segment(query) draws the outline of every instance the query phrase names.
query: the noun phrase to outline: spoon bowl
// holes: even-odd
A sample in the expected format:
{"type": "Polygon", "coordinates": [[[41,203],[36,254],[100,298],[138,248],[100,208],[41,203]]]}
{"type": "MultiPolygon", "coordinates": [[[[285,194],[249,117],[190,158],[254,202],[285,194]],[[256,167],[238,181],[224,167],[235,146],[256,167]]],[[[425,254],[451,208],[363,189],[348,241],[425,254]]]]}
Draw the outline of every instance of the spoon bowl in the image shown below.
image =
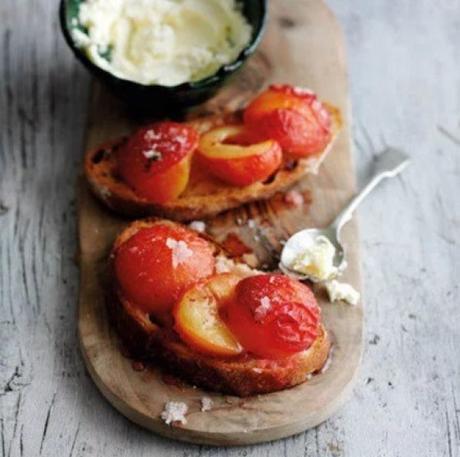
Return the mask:
{"type": "Polygon", "coordinates": [[[302,230],[296,233],[288,239],[282,251],[279,266],[281,271],[286,274],[299,280],[311,279],[314,283],[319,281],[312,277],[295,271],[288,266],[294,263],[299,254],[315,244],[318,237],[323,237],[330,241],[333,246],[335,251],[333,260],[333,264],[337,271],[341,271],[346,267],[345,252],[334,228],[330,226],[323,229],[310,228],[302,230]]]}
{"type": "Polygon", "coordinates": [[[301,230],[290,237],[285,244],[281,253],[279,267],[281,271],[288,275],[297,279],[304,280],[308,279],[316,282],[320,282],[315,277],[295,271],[293,267],[299,255],[309,251],[315,244],[319,237],[324,237],[331,243],[335,250],[332,262],[335,275],[339,275],[346,267],[345,252],[340,240],[340,235],[342,227],[350,220],[354,211],[370,192],[385,178],[392,178],[400,174],[408,165],[411,162],[406,154],[394,148],[388,148],[376,158],[374,166],[374,173],[372,177],[359,193],[354,197],[351,200],[328,227],[322,229],[312,228],[301,230]]]}

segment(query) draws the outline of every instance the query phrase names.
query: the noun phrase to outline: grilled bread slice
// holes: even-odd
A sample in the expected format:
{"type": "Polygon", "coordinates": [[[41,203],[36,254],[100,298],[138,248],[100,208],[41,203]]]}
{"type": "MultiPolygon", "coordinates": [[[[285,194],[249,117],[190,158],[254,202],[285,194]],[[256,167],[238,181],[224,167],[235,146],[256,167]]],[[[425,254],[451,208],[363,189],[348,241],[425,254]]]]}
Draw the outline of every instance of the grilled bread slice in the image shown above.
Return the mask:
{"type": "MultiPolygon", "coordinates": [[[[153,203],[135,194],[133,190],[117,176],[117,167],[116,150],[126,139],[119,139],[87,152],[84,161],[85,175],[93,192],[103,203],[116,212],[123,215],[133,217],[156,216],[181,221],[211,217],[221,212],[238,207],[248,202],[270,198],[277,192],[289,188],[308,173],[316,173],[338,134],[342,123],[339,111],[331,105],[325,104],[332,118],[332,138],[325,150],[306,158],[297,160],[285,159],[279,170],[265,182],[259,182],[243,187],[237,187],[227,184],[212,176],[199,166],[196,160],[193,161],[189,183],[183,194],[175,200],[162,204],[153,203]]],[[[242,123],[242,112],[218,114],[190,120],[189,124],[196,128],[199,133],[205,133],[213,128],[226,124],[242,123]]]]}
{"type": "MultiPolygon", "coordinates": [[[[197,351],[183,342],[175,332],[170,323],[160,323],[124,297],[113,281],[108,298],[108,306],[116,328],[126,348],[134,358],[149,361],[162,367],[193,385],[227,394],[237,395],[241,397],[277,391],[297,385],[307,380],[311,374],[321,369],[327,360],[330,348],[330,340],[326,329],[321,325],[319,336],[308,349],[283,359],[275,360],[256,358],[246,353],[231,358],[211,356],[197,351]]],[[[232,272],[242,277],[260,273],[244,264],[227,258],[222,248],[204,235],[200,235],[213,244],[217,272],[232,272]]],[[[175,222],[153,219],[134,222],[119,235],[115,242],[112,253],[139,230],[159,223],[176,224],[175,222]]]]}

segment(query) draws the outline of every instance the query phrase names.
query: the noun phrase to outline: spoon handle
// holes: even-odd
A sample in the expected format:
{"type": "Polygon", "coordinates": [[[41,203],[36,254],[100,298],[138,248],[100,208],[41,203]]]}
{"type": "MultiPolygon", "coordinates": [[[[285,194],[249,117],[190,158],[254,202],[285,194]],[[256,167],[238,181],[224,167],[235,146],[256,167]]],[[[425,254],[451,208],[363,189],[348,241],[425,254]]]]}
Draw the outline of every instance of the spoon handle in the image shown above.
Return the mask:
{"type": "Polygon", "coordinates": [[[398,150],[389,148],[379,155],[375,162],[374,171],[374,175],[357,195],[355,195],[345,208],[341,211],[332,223],[330,227],[335,230],[338,236],[343,226],[352,218],[352,214],[359,205],[384,178],[391,178],[396,176],[404,170],[409,165],[410,161],[409,157],[405,154],[398,150]]]}

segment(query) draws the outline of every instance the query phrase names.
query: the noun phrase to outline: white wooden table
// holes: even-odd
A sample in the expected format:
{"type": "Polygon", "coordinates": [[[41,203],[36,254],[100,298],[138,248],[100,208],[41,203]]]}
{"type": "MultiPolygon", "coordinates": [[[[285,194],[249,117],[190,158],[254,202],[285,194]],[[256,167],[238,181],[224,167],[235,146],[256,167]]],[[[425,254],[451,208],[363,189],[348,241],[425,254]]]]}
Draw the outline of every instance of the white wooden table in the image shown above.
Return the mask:
{"type": "MultiPolygon", "coordinates": [[[[0,423],[0,456],[232,456],[400,456],[409,457],[460,456],[460,197],[460,3],[456,0],[408,0],[399,2],[384,0],[328,1],[342,23],[347,36],[358,178],[362,179],[373,156],[387,144],[399,146],[413,156],[413,166],[395,182],[386,184],[360,211],[368,343],[359,382],[351,398],[339,414],[314,430],[282,441],[246,448],[220,449],[188,445],[164,440],[129,423],[104,401],[86,373],[76,344],[75,319],[78,272],[73,260],[76,247],[75,224],[75,175],[80,161],[90,79],[71,56],[59,33],[55,1],[39,0],[31,1],[1,0],[0,5],[0,423]]],[[[296,27],[295,11],[286,11],[285,27],[296,27]]]]}

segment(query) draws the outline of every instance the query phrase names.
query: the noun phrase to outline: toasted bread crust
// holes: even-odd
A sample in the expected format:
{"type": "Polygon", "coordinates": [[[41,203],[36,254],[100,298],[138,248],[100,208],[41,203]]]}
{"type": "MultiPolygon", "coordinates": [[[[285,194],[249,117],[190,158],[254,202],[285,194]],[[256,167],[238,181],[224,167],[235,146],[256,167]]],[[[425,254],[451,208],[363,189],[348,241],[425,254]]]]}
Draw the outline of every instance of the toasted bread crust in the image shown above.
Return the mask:
{"type": "MultiPolygon", "coordinates": [[[[289,188],[308,173],[316,173],[331,146],[341,127],[340,111],[330,105],[326,105],[333,120],[333,137],[329,145],[321,153],[296,161],[286,159],[280,169],[266,182],[258,182],[242,188],[231,186],[211,176],[203,170],[193,160],[190,180],[187,188],[183,194],[175,200],[164,204],[156,204],[136,195],[133,190],[116,176],[116,149],[123,143],[124,139],[118,139],[85,153],[84,167],[86,178],[94,194],[106,205],[117,213],[132,217],[157,216],[179,221],[207,218],[229,209],[235,208],[249,202],[269,198],[277,192],[289,188]]],[[[217,126],[241,122],[241,113],[223,114],[198,118],[188,122],[200,132],[203,133],[217,126]]]]}
{"type": "MultiPolygon", "coordinates": [[[[130,303],[116,288],[111,290],[108,299],[109,313],[125,346],[134,358],[153,361],[192,384],[207,389],[224,393],[245,396],[273,392],[297,385],[307,380],[310,375],[322,368],[328,357],[330,346],[330,340],[325,328],[321,326],[319,335],[311,347],[307,350],[281,360],[270,360],[255,358],[247,354],[231,358],[212,357],[198,352],[182,342],[178,336],[169,326],[163,327],[152,321],[149,316],[130,303]]],[[[114,244],[114,250],[140,229],[155,224],[158,220],[135,221],[121,233],[114,244]]],[[[216,244],[216,255],[223,252],[216,244]]],[[[160,221],[172,224],[170,221],[160,221]]]]}

